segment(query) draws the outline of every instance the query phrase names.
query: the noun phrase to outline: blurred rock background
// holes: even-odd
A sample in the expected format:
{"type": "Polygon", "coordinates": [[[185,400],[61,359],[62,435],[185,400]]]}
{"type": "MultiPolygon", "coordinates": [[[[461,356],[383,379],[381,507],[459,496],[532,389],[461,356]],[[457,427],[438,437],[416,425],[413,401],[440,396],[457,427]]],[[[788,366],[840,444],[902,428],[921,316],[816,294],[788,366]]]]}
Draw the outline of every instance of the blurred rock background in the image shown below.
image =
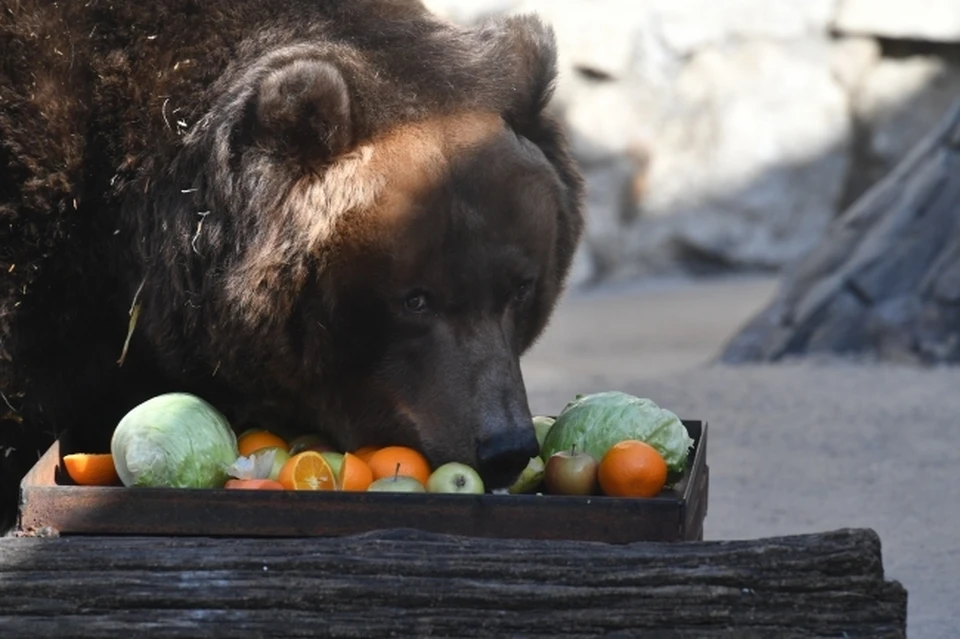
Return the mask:
{"type": "Polygon", "coordinates": [[[552,106],[572,136],[574,151],[588,181],[588,231],[574,268],[572,283],[577,289],[602,282],[628,281],[646,275],[705,275],[756,272],[776,273],[814,246],[834,218],[896,164],[935,124],[960,93],[960,0],[424,0],[432,10],[466,26],[490,15],[536,12],[556,29],[560,59],[556,97],[552,106]]]}

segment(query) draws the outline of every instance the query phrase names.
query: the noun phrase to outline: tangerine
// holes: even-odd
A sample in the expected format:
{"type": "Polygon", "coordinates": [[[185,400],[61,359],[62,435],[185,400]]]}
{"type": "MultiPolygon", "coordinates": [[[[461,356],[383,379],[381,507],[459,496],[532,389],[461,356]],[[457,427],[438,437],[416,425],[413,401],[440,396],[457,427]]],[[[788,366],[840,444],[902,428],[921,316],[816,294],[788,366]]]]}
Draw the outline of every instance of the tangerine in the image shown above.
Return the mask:
{"type": "Polygon", "coordinates": [[[339,476],[339,489],[343,491],[355,491],[359,492],[366,491],[369,486],[373,481],[373,473],[368,464],[362,459],[354,454],[348,452],[344,454],[339,476]]]}
{"type": "Polygon", "coordinates": [[[667,465],[663,457],[653,446],[638,440],[624,440],[614,445],[605,453],[598,467],[598,480],[602,491],[605,495],[619,497],[654,497],[663,489],[667,478],[667,465]]]}
{"type": "Polygon", "coordinates": [[[76,453],[64,456],[63,463],[68,474],[74,482],[80,485],[99,486],[115,485],[120,481],[113,460],[112,454],[98,454],[76,453]]]}
{"type": "Polygon", "coordinates": [[[289,452],[289,447],[287,443],[284,439],[273,433],[265,430],[250,430],[245,432],[238,438],[237,442],[239,454],[246,457],[261,449],[271,447],[277,447],[281,448],[285,451],[289,452]]]}
{"type": "Polygon", "coordinates": [[[418,450],[404,446],[387,446],[373,453],[367,461],[372,472],[374,480],[391,477],[396,475],[413,477],[425,486],[428,481],[431,473],[431,469],[428,461],[418,450]]]}
{"type": "Polygon", "coordinates": [[[363,446],[353,451],[353,455],[354,455],[362,460],[367,463],[369,463],[370,457],[376,452],[381,449],[380,447],[374,446],[363,446]]]}
{"type": "Polygon", "coordinates": [[[278,475],[277,480],[286,490],[336,490],[337,485],[334,473],[329,463],[318,451],[303,451],[291,457],[284,465],[278,475]]]}

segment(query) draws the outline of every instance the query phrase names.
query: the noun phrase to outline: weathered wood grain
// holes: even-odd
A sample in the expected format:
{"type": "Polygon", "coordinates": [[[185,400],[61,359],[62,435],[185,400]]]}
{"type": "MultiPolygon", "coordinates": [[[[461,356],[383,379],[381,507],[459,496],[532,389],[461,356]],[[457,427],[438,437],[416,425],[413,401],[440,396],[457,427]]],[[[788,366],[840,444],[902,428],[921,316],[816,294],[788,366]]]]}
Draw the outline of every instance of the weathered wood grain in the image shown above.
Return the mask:
{"type": "Polygon", "coordinates": [[[888,175],[869,190],[835,221],[815,248],[786,269],[780,287],[772,302],[733,336],[719,358],[728,363],[774,361],[814,354],[854,354],[878,359],[929,364],[960,361],[960,99],[944,115],[942,122],[888,175]]]}
{"type": "Polygon", "coordinates": [[[572,636],[717,637],[905,637],[906,593],[899,583],[884,579],[879,537],[870,530],[846,529],[816,534],[754,540],[623,544],[474,538],[399,530],[336,538],[260,539],[67,537],[51,539],[0,539],[0,634],[4,637],[177,637],[572,636]]]}

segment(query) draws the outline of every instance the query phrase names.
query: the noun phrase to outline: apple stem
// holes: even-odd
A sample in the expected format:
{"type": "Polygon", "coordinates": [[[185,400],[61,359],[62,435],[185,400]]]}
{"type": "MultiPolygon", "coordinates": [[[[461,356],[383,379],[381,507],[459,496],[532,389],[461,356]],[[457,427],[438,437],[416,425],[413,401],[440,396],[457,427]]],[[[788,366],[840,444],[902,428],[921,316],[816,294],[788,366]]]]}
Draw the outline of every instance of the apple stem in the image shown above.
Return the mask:
{"type": "Polygon", "coordinates": [[[399,461],[396,465],[394,480],[394,481],[398,481],[399,473],[399,471],[401,467],[401,463],[399,461]]]}

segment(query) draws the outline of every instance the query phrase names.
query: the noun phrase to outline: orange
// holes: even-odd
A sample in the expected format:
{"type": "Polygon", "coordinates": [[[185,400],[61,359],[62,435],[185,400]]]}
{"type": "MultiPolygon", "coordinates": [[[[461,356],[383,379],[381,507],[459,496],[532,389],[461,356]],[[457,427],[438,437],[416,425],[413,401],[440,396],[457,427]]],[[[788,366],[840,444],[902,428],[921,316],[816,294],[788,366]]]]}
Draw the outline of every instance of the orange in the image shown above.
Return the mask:
{"type": "Polygon", "coordinates": [[[353,455],[368,463],[372,455],[381,448],[374,446],[362,446],[354,451],[353,455]]]}
{"type": "Polygon", "coordinates": [[[277,480],[286,490],[335,490],[337,485],[334,473],[328,462],[318,451],[304,451],[291,457],[280,470],[277,480]]]}
{"type": "Polygon", "coordinates": [[[654,497],[663,489],[667,478],[667,465],[660,453],[653,446],[638,440],[624,440],[612,446],[603,457],[598,468],[598,480],[602,491],[605,495],[619,497],[654,497]]]}
{"type": "Polygon", "coordinates": [[[64,456],[63,463],[68,474],[78,485],[102,486],[118,484],[119,478],[111,454],[91,454],[77,453],[64,456]]]}
{"type": "Polygon", "coordinates": [[[373,453],[367,462],[372,471],[374,480],[397,475],[409,476],[414,478],[426,485],[432,472],[428,460],[418,451],[409,447],[399,446],[387,446],[373,453]]]}
{"type": "Polygon", "coordinates": [[[268,431],[262,430],[255,430],[253,431],[247,431],[238,438],[238,448],[240,456],[249,456],[258,450],[269,447],[279,447],[289,452],[289,447],[286,441],[282,438],[268,431]]]}
{"type": "Polygon", "coordinates": [[[340,490],[347,491],[366,491],[373,480],[373,472],[365,461],[352,453],[348,452],[344,454],[340,470],[339,481],[340,490]]]}
{"type": "Polygon", "coordinates": [[[283,485],[276,481],[268,479],[230,479],[226,481],[224,488],[229,489],[269,490],[284,490],[283,485]]]}

